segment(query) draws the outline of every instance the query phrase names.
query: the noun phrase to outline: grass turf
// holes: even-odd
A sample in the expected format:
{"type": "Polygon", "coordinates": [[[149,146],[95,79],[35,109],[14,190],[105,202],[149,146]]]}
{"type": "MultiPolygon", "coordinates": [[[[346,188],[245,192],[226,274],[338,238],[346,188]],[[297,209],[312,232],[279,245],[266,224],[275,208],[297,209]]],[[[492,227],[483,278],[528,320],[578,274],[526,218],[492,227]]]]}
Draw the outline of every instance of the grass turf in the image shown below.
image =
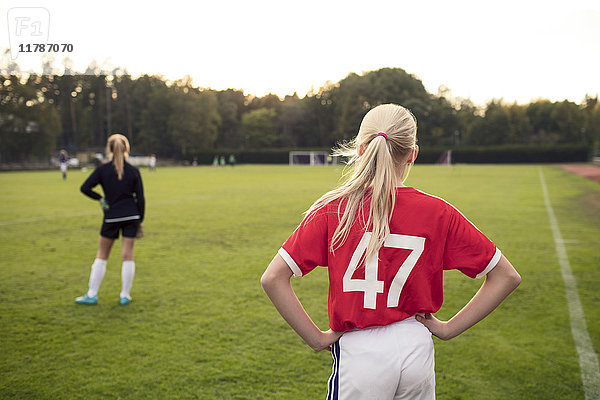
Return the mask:
{"type": "MultiPolygon", "coordinates": [[[[342,169],[276,166],[238,166],[234,168],[163,168],[154,173],[142,170],[147,200],[146,237],[136,244],[136,274],[130,307],[119,307],[120,275],[120,244],[115,244],[100,291],[98,306],[77,306],[72,300],[86,290],[89,268],[94,258],[101,217],[99,206],[79,193],[78,187],[90,172],[72,171],[63,183],[59,171],[0,173],[0,398],[55,399],[311,399],[323,397],[331,363],[328,352],[313,353],[281,319],[260,288],[258,278],[283,241],[301,220],[301,214],[317,197],[337,183],[342,169]]],[[[523,284],[489,317],[464,334],[448,342],[436,341],[437,399],[583,399],[583,393],[577,355],[571,334],[563,284],[538,176],[538,168],[542,168],[575,275],[594,348],[600,348],[599,283],[600,185],[550,166],[416,166],[407,183],[451,201],[496,243],[523,276],[523,284]]],[[[317,325],[326,328],[327,275],[322,267],[293,282],[298,295],[317,325]]],[[[450,271],[445,278],[445,303],[438,316],[448,318],[465,304],[482,283],[450,271]]]]}

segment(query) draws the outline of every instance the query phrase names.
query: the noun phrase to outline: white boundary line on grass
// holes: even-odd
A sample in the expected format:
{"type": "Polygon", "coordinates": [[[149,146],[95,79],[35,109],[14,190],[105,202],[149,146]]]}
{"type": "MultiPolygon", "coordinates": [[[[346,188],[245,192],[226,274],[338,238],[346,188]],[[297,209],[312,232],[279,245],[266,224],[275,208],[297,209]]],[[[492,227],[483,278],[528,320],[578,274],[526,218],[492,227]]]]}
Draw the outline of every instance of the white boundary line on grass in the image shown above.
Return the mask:
{"type": "Polygon", "coordinates": [[[545,180],[541,168],[538,168],[539,176],[544,197],[544,200],[550,223],[562,276],[565,286],[566,297],[570,318],[571,329],[579,359],[579,363],[581,371],[582,379],[586,400],[600,399],[600,369],[597,355],[594,350],[588,331],[583,310],[577,290],[577,283],[574,278],[567,254],[557,220],[550,202],[545,180]]]}
{"type": "Polygon", "coordinates": [[[26,223],[43,221],[60,218],[68,218],[77,217],[95,214],[100,214],[97,212],[86,212],[84,213],[73,214],[67,215],[55,215],[51,216],[35,217],[24,219],[14,220],[0,221],[0,226],[12,225],[17,224],[22,224],[26,223]]]}
{"type": "MultiPolygon", "coordinates": [[[[97,211],[87,211],[89,212],[76,213],[78,214],[60,215],[44,216],[28,218],[24,219],[0,221],[0,226],[5,226],[9,225],[22,224],[26,223],[43,221],[60,218],[69,218],[92,215],[95,214],[102,215],[97,211]]],[[[153,206],[156,205],[166,205],[191,201],[212,199],[214,196],[194,196],[196,197],[191,197],[181,200],[173,200],[169,201],[153,202],[153,206]]]]}

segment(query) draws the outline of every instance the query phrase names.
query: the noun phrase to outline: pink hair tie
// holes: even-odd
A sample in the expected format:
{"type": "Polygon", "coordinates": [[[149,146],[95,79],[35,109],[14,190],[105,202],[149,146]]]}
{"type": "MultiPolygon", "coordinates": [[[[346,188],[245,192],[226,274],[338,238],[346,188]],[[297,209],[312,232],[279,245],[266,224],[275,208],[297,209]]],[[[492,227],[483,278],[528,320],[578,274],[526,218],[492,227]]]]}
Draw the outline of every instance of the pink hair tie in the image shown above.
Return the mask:
{"type": "Polygon", "coordinates": [[[385,139],[386,141],[388,138],[388,137],[384,132],[380,132],[376,135],[379,136],[383,136],[385,139]]]}

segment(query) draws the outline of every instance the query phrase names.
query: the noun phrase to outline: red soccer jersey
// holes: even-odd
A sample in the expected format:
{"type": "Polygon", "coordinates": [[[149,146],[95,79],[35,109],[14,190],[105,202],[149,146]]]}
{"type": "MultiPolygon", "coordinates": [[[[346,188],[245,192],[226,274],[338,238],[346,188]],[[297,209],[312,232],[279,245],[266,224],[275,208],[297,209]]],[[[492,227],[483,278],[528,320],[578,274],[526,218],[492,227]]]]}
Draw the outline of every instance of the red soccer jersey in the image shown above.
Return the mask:
{"type": "Polygon", "coordinates": [[[369,213],[369,200],[364,200],[363,218],[356,218],[345,244],[331,253],[330,247],[333,234],[339,222],[338,208],[339,200],[330,203],[307,216],[283,245],[279,252],[296,276],[302,276],[319,266],[327,266],[329,275],[329,298],[328,302],[329,324],[332,329],[339,332],[375,326],[384,326],[404,319],[418,313],[436,313],[441,306],[443,299],[443,269],[456,269],[473,278],[485,276],[499,261],[501,254],[494,244],[455,208],[444,200],[409,187],[399,187],[396,192],[396,202],[390,222],[390,235],[377,254],[365,263],[364,256],[371,233],[366,231],[362,221],[366,221],[369,213]]]}

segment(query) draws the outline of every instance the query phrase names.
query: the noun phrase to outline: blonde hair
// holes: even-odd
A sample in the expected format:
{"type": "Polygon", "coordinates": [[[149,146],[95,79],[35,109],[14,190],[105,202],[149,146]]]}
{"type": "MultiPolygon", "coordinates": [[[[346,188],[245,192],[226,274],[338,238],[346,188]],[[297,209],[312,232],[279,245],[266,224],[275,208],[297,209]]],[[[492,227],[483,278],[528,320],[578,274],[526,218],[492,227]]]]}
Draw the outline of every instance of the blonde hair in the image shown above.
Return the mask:
{"type": "Polygon", "coordinates": [[[125,159],[129,156],[130,146],[128,140],[124,135],[118,134],[112,134],[108,139],[107,143],[106,152],[108,156],[112,161],[119,180],[121,180],[123,176],[124,170],[124,165],[125,159]]]}
{"type": "MultiPolygon", "coordinates": [[[[334,154],[350,157],[348,164],[350,168],[345,182],[337,188],[326,193],[309,208],[307,215],[333,201],[338,199],[345,200],[345,207],[331,241],[331,252],[343,245],[348,237],[358,211],[363,205],[363,199],[370,199],[370,211],[367,221],[363,221],[366,230],[372,227],[372,234],[366,250],[366,260],[377,253],[390,233],[389,222],[395,203],[395,187],[399,177],[403,183],[409,173],[402,177],[395,176],[398,168],[407,161],[410,154],[416,146],[416,120],[412,113],[404,107],[393,104],[385,104],[373,108],[364,116],[357,137],[351,141],[341,145],[334,154]]],[[[340,215],[343,201],[339,202],[337,215],[340,215]]]]}

